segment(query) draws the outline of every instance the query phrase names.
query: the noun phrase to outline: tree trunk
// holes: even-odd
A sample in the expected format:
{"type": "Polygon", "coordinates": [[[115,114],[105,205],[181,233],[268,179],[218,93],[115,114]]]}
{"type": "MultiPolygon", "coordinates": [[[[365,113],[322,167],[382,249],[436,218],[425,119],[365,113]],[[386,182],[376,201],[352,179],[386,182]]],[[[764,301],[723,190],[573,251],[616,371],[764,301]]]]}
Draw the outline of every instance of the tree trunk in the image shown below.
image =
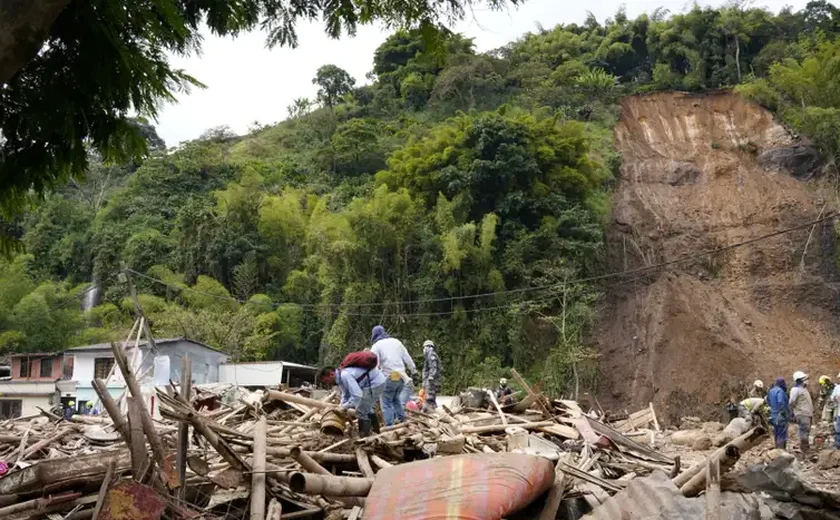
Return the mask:
{"type": "Polygon", "coordinates": [[[738,79],[739,84],[741,82],[742,78],[740,63],[740,45],[738,36],[736,33],[735,38],[735,43],[736,45],[735,54],[736,67],[738,79]]]}
{"type": "Polygon", "coordinates": [[[16,74],[32,59],[37,55],[48,35],[53,24],[63,9],[68,6],[71,0],[0,0],[0,85],[7,83],[16,74]]]}

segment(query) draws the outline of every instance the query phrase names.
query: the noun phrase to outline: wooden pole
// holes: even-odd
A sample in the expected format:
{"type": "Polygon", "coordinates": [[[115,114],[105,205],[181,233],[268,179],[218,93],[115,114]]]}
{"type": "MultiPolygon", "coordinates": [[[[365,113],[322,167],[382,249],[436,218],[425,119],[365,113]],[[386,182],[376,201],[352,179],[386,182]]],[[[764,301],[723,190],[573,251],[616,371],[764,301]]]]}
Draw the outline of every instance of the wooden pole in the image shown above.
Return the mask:
{"type": "Polygon", "coordinates": [[[46,447],[59,440],[74,430],[75,427],[71,427],[62,430],[58,433],[51,437],[40,441],[34,444],[25,450],[23,457],[24,459],[32,455],[42,449],[46,447]]]}
{"type": "MultiPolygon", "coordinates": [[[[178,493],[181,500],[184,500],[186,491],[186,473],[189,442],[189,423],[185,422],[180,422],[178,428],[178,449],[176,462],[178,478],[180,487],[178,493]]],[[[191,399],[191,386],[192,382],[191,371],[191,364],[188,353],[182,357],[181,379],[180,392],[188,403],[191,399]]]]}
{"type": "Polygon", "coordinates": [[[369,458],[370,458],[371,462],[381,469],[383,469],[394,466],[393,464],[383,459],[379,456],[375,454],[371,454],[369,458]]]}
{"type": "MultiPolygon", "coordinates": [[[[121,262],[122,272],[125,276],[126,283],[128,287],[130,295],[133,301],[138,318],[143,318],[144,314],[137,295],[130,272],[127,268],[125,262],[121,262]]],[[[143,331],[146,336],[150,349],[153,353],[157,352],[156,344],[152,335],[148,320],[143,319],[142,322],[143,331]]]]}
{"type": "Polygon", "coordinates": [[[508,423],[504,413],[503,413],[494,393],[492,390],[489,390],[486,392],[492,403],[496,409],[502,422],[503,426],[507,427],[508,423]]]}
{"type": "Polygon", "coordinates": [[[111,345],[116,361],[119,366],[129,390],[135,399],[139,400],[141,405],[139,408],[140,418],[144,432],[152,449],[155,460],[159,467],[163,468],[166,456],[164,448],[155,428],[150,412],[143,402],[141,389],[128,364],[124,353],[113,341],[111,345]]]}
{"type": "Polygon", "coordinates": [[[266,435],[267,425],[265,416],[262,416],[256,425],[254,432],[253,461],[251,489],[251,497],[250,516],[251,520],[264,520],[265,516],[266,500],[266,435]]]}
{"type": "Polygon", "coordinates": [[[116,402],[108,391],[105,383],[98,379],[93,379],[91,383],[114,425],[116,429],[120,434],[127,445],[131,444],[129,429],[122,415],[116,402]]]}
{"type": "Polygon", "coordinates": [[[375,478],[375,474],[374,472],[367,454],[361,447],[357,447],[355,452],[358,465],[365,478],[375,478]]]}
{"type": "Polygon", "coordinates": [[[293,491],[310,495],[321,495],[342,497],[343,496],[367,496],[373,483],[372,479],[349,477],[340,477],[298,472],[294,472],[290,477],[289,485],[293,491]]]}
{"type": "MultiPolygon", "coordinates": [[[[736,464],[740,457],[740,453],[737,447],[729,445],[721,456],[712,455],[709,459],[715,464],[718,475],[725,474],[736,464]]],[[[705,470],[698,473],[688,482],[679,489],[685,497],[693,497],[699,495],[707,485],[707,471],[705,470]]]]}
{"type": "Polygon", "coordinates": [[[300,464],[302,468],[308,472],[323,475],[331,475],[331,473],[323,467],[299,447],[296,446],[290,449],[290,455],[294,460],[300,464]]]}
{"type": "Polygon", "coordinates": [[[116,466],[114,462],[109,464],[109,465],[99,491],[94,509],[93,510],[92,519],[97,520],[104,503],[116,466]]]}
{"type": "Polygon", "coordinates": [[[138,402],[135,398],[130,396],[126,398],[128,413],[128,423],[130,430],[130,441],[129,446],[131,455],[132,467],[132,473],[135,480],[141,481],[148,465],[148,453],[146,449],[146,443],[141,420],[139,408],[143,407],[142,402],[138,402]]]}
{"type": "Polygon", "coordinates": [[[722,520],[721,503],[720,474],[721,476],[720,459],[713,457],[707,461],[706,476],[706,509],[705,520],[722,520]]]}
{"type": "Polygon", "coordinates": [[[294,403],[304,405],[313,408],[317,408],[323,410],[335,409],[336,405],[318,400],[274,390],[268,390],[266,396],[268,400],[278,400],[289,403],[294,403]]]}
{"type": "MultiPolygon", "coordinates": [[[[735,446],[743,454],[762,440],[766,432],[763,427],[756,427],[714,452],[711,457],[720,458],[729,446],[735,446]]],[[[688,469],[684,472],[676,476],[672,481],[679,489],[696,475],[705,469],[706,463],[698,463],[688,469]]]]}

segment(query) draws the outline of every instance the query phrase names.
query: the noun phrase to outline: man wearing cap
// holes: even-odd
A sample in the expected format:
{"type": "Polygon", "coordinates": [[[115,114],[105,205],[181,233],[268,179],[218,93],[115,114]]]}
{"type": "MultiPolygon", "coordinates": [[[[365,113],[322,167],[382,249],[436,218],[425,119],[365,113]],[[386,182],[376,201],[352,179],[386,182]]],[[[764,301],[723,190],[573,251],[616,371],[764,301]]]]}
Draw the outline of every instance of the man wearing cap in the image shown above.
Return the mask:
{"type": "Polygon", "coordinates": [[[808,375],[801,371],[797,371],[793,373],[794,385],[790,392],[790,396],[789,405],[793,416],[798,426],[798,431],[800,442],[800,448],[803,454],[809,450],[809,438],[813,415],[813,405],[811,396],[807,388],[808,375]]]}
{"type": "Polygon", "coordinates": [[[381,406],[386,426],[390,426],[397,422],[402,422],[406,419],[405,406],[412,393],[411,385],[412,381],[407,372],[416,373],[416,367],[414,362],[401,341],[388,335],[382,325],[377,325],[372,329],[371,344],[371,351],[376,354],[380,369],[387,379],[380,401],[381,406]]]}

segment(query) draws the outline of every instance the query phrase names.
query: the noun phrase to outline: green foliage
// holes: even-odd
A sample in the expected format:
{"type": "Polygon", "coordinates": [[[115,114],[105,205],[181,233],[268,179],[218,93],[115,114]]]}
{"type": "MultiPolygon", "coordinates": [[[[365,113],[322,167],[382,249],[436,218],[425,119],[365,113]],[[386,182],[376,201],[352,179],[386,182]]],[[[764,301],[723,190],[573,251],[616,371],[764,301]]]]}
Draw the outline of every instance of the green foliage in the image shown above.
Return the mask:
{"type": "Polygon", "coordinates": [[[355,83],[355,79],[350,76],[346,71],[332,64],[328,64],[320,67],[317,71],[315,78],[313,78],[312,83],[318,86],[318,100],[326,106],[331,108],[344,96],[351,92],[352,88],[355,83]]]}
{"type": "MultiPolygon", "coordinates": [[[[823,2],[813,2],[800,12],[770,13],[733,4],[719,9],[697,7],[670,17],[662,10],[630,20],[623,11],[601,24],[591,16],[583,25],[569,24],[529,34],[497,51],[477,55],[470,40],[427,24],[395,32],[375,52],[370,83],[358,88],[346,72],[326,64],[316,79],[320,108],[304,97],[291,103],[288,120],[273,126],[257,125],[242,137],[221,126],[168,152],[118,164],[85,150],[89,171],[63,190],[50,194],[20,222],[27,253],[0,262],[0,349],[16,351],[51,349],[124,337],[133,322],[135,307],[116,275],[122,262],[150,278],[134,276],[141,304],[157,335],[189,336],[244,360],[281,359],[307,363],[338,362],[347,352],[368,346],[370,327],[381,322],[419,358],[423,339],[435,339],[446,368],[443,391],[452,392],[471,384],[492,385],[512,367],[536,379],[553,395],[574,395],[597,386],[597,359],[585,339],[603,288],[598,284],[573,282],[604,273],[603,227],[610,214],[610,189],[621,163],[612,139],[620,96],[665,88],[700,89],[733,86],[777,111],[793,128],[809,136],[828,158],[839,158],[837,9],[823,2]],[[103,304],[82,313],[81,293],[93,278],[103,284],[103,304]]],[[[235,15],[209,21],[234,32],[267,15],[268,2],[230,2],[235,15]]],[[[364,16],[382,18],[405,2],[375,1],[364,16]]],[[[163,145],[146,122],[137,119],[134,128],[159,150],[163,145]]],[[[292,28],[268,25],[275,41],[293,41],[292,28]]],[[[441,6],[417,2],[418,11],[403,15],[418,21],[441,6]]],[[[330,15],[334,21],[363,8],[355,4],[330,15]]],[[[196,7],[195,17],[216,10],[196,7]]]]}

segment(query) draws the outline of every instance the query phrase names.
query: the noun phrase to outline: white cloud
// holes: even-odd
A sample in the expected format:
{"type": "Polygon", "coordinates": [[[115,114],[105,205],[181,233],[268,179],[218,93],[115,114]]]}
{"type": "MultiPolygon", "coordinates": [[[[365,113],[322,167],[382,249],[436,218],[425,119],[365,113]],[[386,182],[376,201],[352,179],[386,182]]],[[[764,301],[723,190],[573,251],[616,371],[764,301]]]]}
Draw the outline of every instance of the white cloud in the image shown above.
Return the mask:
{"type": "MultiPolygon", "coordinates": [[[[316,89],[311,82],[317,68],[326,63],[332,63],[348,71],[360,84],[365,82],[365,75],[372,67],[373,52],[390,33],[381,26],[360,27],[356,36],[332,40],[326,36],[321,25],[316,23],[304,23],[299,26],[299,48],[293,49],[276,47],[270,50],[265,47],[265,34],[260,32],[244,34],[235,39],[206,35],[201,56],[173,57],[173,63],[209,87],[178,95],[178,103],[164,107],[157,123],[159,133],[170,146],[195,138],[210,127],[226,124],[238,133],[244,133],[254,120],[264,124],[280,121],[286,117],[286,107],[297,97],[313,97],[316,89]]],[[[682,0],[651,0],[572,2],[561,0],[531,0],[519,7],[499,12],[479,7],[454,29],[473,38],[480,52],[496,48],[535,30],[538,24],[548,29],[559,23],[581,23],[591,10],[600,22],[613,15],[622,4],[626,6],[628,15],[633,17],[661,6],[675,13],[690,9],[693,3],[682,0]]],[[[758,3],[776,11],[785,5],[792,5],[797,9],[805,6],[806,0],[766,0],[758,3]]],[[[701,5],[721,5],[722,1],[701,1],[701,5]]]]}

